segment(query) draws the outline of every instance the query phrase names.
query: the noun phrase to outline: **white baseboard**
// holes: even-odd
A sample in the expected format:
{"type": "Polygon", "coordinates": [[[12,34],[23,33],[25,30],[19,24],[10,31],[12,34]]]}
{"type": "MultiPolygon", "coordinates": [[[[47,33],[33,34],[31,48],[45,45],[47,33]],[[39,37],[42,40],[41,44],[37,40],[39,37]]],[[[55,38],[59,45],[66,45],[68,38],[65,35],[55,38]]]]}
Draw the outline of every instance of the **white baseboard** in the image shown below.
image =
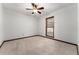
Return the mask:
{"type": "Polygon", "coordinates": [[[2,45],[3,41],[4,40],[0,40],[0,47],[2,45]]]}

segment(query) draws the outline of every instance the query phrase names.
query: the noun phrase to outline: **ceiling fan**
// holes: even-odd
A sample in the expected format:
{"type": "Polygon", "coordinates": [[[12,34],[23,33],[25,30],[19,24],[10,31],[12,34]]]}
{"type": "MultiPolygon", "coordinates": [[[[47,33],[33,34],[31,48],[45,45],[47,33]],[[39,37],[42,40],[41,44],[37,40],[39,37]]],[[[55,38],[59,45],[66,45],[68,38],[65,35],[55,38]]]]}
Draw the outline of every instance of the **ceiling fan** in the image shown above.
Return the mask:
{"type": "Polygon", "coordinates": [[[33,10],[32,14],[37,13],[41,14],[40,10],[43,10],[45,8],[43,7],[37,7],[39,6],[34,3],[31,3],[31,4],[33,8],[32,9],[30,8],[26,8],[26,10],[33,10]]]}

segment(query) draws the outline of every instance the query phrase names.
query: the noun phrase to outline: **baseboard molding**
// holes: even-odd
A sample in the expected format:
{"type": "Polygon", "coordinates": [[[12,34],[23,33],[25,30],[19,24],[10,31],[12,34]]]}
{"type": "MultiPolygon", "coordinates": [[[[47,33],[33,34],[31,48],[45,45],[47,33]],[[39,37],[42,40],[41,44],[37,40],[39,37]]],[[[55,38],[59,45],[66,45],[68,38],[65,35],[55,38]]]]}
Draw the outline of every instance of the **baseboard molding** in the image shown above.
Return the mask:
{"type": "Polygon", "coordinates": [[[21,39],[33,37],[37,36],[39,35],[31,35],[33,36],[29,36],[17,38],[6,40],[4,42],[12,41],[16,40],[20,40],[21,39]]]}
{"type": "MultiPolygon", "coordinates": [[[[10,41],[18,40],[22,39],[27,38],[38,36],[46,38],[48,38],[48,37],[41,35],[33,35],[31,36],[23,37],[11,39],[9,40],[5,40],[1,42],[0,43],[0,49],[4,43],[10,41]]],[[[73,43],[68,42],[56,39],[50,38],[48,39],[50,39],[58,41],[69,44],[74,45],[76,46],[77,50],[77,55],[79,55],[79,50],[78,52],[79,48],[78,50],[78,45],[73,43]]]]}
{"type": "Polygon", "coordinates": [[[4,40],[0,41],[0,49],[2,46],[4,41],[2,41],[4,40]]]}
{"type": "MultiPolygon", "coordinates": [[[[1,46],[3,42],[11,41],[16,40],[27,38],[38,36],[46,38],[47,38],[49,37],[47,37],[42,35],[33,35],[31,36],[23,37],[11,39],[2,41],[1,44],[1,46]]],[[[69,44],[77,46],[79,45],[72,43],[60,40],[56,39],[49,38],[49,39],[50,39],[58,41],[69,44]]]]}
{"type": "MultiPolygon", "coordinates": [[[[65,43],[72,45],[75,45],[77,50],[77,55],[79,55],[79,51],[78,46],[79,48],[78,44],[76,44],[69,42],[64,41],[56,39],[50,38],[48,38],[53,40],[54,40],[65,43]]],[[[47,36],[39,35],[41,37],[47,38],[49,37],[45,37],[47,36]]]]}
{"type": "Polygon", "coordinates": [[[0,49],[4,43],[10,41],[18,40],[22,39],[27,38],[38,36],[40,35],[33,35],[31,36],[23,37],[11,39],[6,40],[2,41],[1,40],[0,49]]]}
{"type": "Polygon", "coordinates": [[[50,38],[42,35],[38,35],[45,38],[47,38],[58,41],[69,44],[74,45],[78,46],[77,45],[77,44],[65,41],[57,39],[50,38]]]}
{"type": "Polygon", "coordinates": [[[77,46],[78,56],[79,54],[79,43],[77,46]]]}

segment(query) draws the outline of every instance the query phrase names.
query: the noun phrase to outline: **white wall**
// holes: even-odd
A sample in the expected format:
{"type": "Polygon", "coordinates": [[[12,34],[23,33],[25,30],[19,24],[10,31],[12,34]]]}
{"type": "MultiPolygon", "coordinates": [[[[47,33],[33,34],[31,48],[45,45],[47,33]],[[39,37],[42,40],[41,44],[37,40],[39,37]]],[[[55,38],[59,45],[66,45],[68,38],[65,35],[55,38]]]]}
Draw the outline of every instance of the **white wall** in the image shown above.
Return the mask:
{"type": "Polygon", "coordinates": [[[79,2],[78,5],[78,16],[77,14],[78,18],[77,26],[78,32],[77,32],[78,44],[78,53],[79,51],[79,2]]]}
{"type": "Polygon", "coordinates": [[[51,13],[52,14],[50,14],[46,16],[41,18],[39,26],[40,25],[39,29],[40,28],[39,34],[41,35],[45,35],[45,18],[49,16],[55,16],[54,21],[55,19],[55,38],[61,40],[73,43],[77,43],[77,5],[72,5],[74,6],[69,6],[64,8],[51,13]]]}
{"type": "MultiPolygon", "coordinates": [[[[2,21],[2,17],[0,17],[0,23],[1,25],[0,26],[0,35],[2,35],[0,38],[0,41],[3,36],[2,34],[1,33],[2,33],[2,29],[1,26],[3,26],[4,28],[3,27],[4,40],[12,39],[16,38],[29,36],[34,35],[41,34],[39,35],[44,35],[45,37],[45,18],[49,16],[55,16],[54,20],[55,18],[55,38],[61,40],[73,43],[77,43],[77,7],[75,4],[74,6],[70,6],[59,10],[51,13],[51,14],[48,15],[40,18],[38,19],[35,17],[23,14],[20,13],[6,8],[3,8],[3,23],[2,21]]],[[[1,9],[1,5],[0,8],[0,15],[2,15],[1,12],[2,12],[1,9]]]]}
{"type": "Polygon", "coordinates": [[[32,16],[27,15],[19,13],[15,11],[5,8],[4,8],[3,12],[4,10],[3,16],[4,14],[4,22],[3,20],[4,27],[3,25],[4,29],[4,38],[5,40],[10,39],[18,38],[23,37],[32,36],[33,35],[37,35],[38,34],[37,29],[37,24],[36,26],[37,22],[37,19],[32,16]]]}
{"type": "Polygon", "coordinates": [[[0,46],[3,41],[3,20],[2,9],[2,5],[0,3],[0,46]]]}

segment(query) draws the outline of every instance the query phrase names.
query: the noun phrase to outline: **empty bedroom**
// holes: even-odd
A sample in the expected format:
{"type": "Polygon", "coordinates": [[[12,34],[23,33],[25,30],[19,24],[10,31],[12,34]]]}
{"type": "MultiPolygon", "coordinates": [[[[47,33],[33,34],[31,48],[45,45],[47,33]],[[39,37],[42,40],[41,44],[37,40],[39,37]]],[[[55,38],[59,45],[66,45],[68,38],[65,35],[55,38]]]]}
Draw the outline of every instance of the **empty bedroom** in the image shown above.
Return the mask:
{"type": "Polygon", "coordinates": [[[77,27],[78,29],[77,23],[78,3],[0,3],[0,55],[78,55],[78,42],[79,44],[78,36],[78,32],[77,27]]]}

